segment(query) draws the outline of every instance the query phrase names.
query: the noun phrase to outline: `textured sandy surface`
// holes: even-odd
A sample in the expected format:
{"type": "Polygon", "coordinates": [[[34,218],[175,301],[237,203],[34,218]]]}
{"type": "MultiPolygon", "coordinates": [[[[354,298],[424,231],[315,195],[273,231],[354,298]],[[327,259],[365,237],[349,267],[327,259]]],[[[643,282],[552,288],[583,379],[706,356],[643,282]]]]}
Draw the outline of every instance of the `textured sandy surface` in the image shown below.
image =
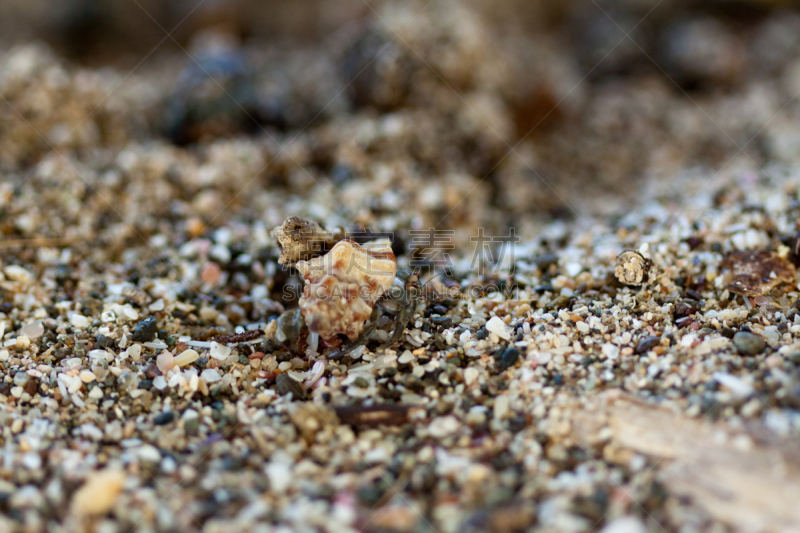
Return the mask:
{"type": "Polygon", "coordinates": [[[797,445],[800,434],[800,293],[793,267],[800,209],[799,16],[743,1],[742,17],[690,2],[678,13],[648,2],[607,10],[589,3],[573,12],[534,4],[516,18],[517,2],[501,3],[495,11],[437,2],[364,6],[362,18],[315,42],[247,41],[198,33],[183,48],[158,53],[135,69],[74,64],[63,49],[29,41],[2,50],[0,64],[0,530],[39,531],[537,531],[662,531],[797,530],[797,445]],[[278,263],[280,251],[270,231],[293,215],[348,232],[361,242],[389,236],[401,270],[424,263],[418,283],[433,289],[408,302],[412,315],[398,344],[382,349],[396,326],[397,306],[387,305],[367,343],[352,349],[311,337],[298,318],[302,276],[278,263]],[[640,251],[650,270],[629,287],[617,282],[617,255],[626,250],[640,251]],[[732,283],[755,272],[762,283],[746,297],[732,283]],[[745,261],[774,260],[766,273],[745,261]]]}

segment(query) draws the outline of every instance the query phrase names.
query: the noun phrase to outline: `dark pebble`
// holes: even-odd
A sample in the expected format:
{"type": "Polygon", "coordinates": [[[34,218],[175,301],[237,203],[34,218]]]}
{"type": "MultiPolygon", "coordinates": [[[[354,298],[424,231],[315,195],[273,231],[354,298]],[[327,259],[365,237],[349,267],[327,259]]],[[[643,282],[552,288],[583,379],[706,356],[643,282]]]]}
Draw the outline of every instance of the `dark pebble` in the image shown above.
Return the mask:
{"type": "Polygon", "coordinates": [[[686,295],[695,300],[699,303],[702,299],[702,295],[698,292],[692,289],[688,289],[685,291],[686,295]]]}
{"type": "Polygon", "coordinates": [[[281,373],[276,378],[276,383],[275,387],[278,393],[282,395],[293,394],[293,399],[303,399],[305,396],[305,392],[300,383],[285,373],[281,373]]]}
{"type": "Polygon", "coordinates": [[[748,355],[752,356],[763,352],[766,347],[764,339],[757,335],[749,332],[739,331],[734,335],[733,340],[735,346],[738,352],[742,355],[748,355]]]}
{"type": "Polygon", "coordinates": [[[485,327],[481,326],[476,333],[476,339],[479,340],[483,340],[487,338],[488,338],[489,334],[488,330],[485,327]]]}
{"type": "Polygon", "coordinates": [[[145,368],[144,372],[146,377],[152,379],[162,374],[158,368],[156,364],[151,363],[145,368]]]}
{"type": "Polygon", "coordinates": [[[432,317],[431,321],[434,325],[444,327],[442,328],[447,328],[451,327],[453,323],[452,318],[448,317],[432,317]]]}
{"type": "Polygon", "coordinates": [[[163,425],[171,423],[174,419],[174,414],[171,410],[166,412],[163,412],[157,415],[154,419],[154,425],[163,425]]]}
{"type": "Polygon", "coordinates": [[[448,310],[445,306],[437,305],[433,307],[433,312],[442,315],[446,314],[448,310]]]}
{"type": "Polygon", "coordinates": [[[559,386],[563,385],[564,381],[563,377],[561,374],[557,374],[553,377],[553,381],[554,385],[559,386]]]}
{"type": "Polygon", "coordinates": [[[456,306],[457,303],[455,299],[449,298],[444,298],[439,301],[439,305],[447,309],[450,309],[456,306]]]}
{"type": "Polygon", "coordinates": [[[558,256],[551,254],[547,254],[534,258],[533,262],[537,268],[543,271],[547,269],[549,266],[554,265],[558,263],[558,256]]]}
{"type": "Polygon", "coordinates": [[[108,337],[101,334],[98,334],[96,338],[96,348],[114,348],[116,345],[116,340],[108,337]]]}
{"type": "Polygon", "coordinates": [[[560,295],[546,305],[545,308],[547,310],[558,310],[563,309],[569,306],[572,297],[564,295],[560,295]]]}
{"type": "Polygon", "coordinates": [[[185,421],[184,426],[184,431],[187,435],[192,436],[197,435],[199,429],[200,421],[199,417],[193,417],[185,421]]]}
{"type": "Polygon", "coordinates": [[[503,370],[509,368],[514,365],[517,361],[519,357],[519,350],[513,347],[509,347],[503,351],[500,357],[500,366],[503,370]]]}
{"type": "Polygon", "coordinates": [[[139,390],[140,389],[149,390],[152,388],[153,384],[152,380],[146,379],[145,380],[141,380],[138,385],[139,390]]]}
{"type": "Polygon", "coordinates": [[[141,320],[137,325],[132,335],[132,340],[135,342],[147,342],[152,340],[156,337],[157,329],[157,322],[155,316],[148,316],[141,320]]]}
{"type": "Polygon", "coordinates": [[[732,329],[728,327],[723,327],[721,331],[721,332],[724,337],[732,339],[735,335],[735,331],[732,329]]]}
{"type": "Polygon", "coordinates": [[[644,339],[640,340],[635,349],[635,354],[641,354],[645,353],[650,350],[656,346],[660,343],[660,337],[645,337],[644,339]]]}
{"type": "Polygon", "coordinates": [[[509,419],[509,428],[512,432],[516,433],[524,429],[527,425],[527,421],[525,417],[518,415],[519,416],[514,416],[509,419]]]}
{"type": "Polygon", "coordinates": [[[674,309],[674,318],[678,319],[687,315],[691,307],[687,304],[683,302],[676,302],[674,309]]]}

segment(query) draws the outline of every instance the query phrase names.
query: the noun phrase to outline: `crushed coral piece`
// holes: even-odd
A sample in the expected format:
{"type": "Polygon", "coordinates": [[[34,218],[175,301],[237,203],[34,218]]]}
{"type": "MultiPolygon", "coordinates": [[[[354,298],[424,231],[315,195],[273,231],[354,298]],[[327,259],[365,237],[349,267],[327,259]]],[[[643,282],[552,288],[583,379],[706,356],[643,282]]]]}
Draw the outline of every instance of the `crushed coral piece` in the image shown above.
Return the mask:
{"type": "Polygon", "coordinates": [[[356,339],[362,331],[365,322],[370,316],[375,303],[392,284],[396,274],[397,264],[388,240],[373,241],[362,246],[350,240],[343,240],[336,244],[328,254],[306,261],[299,261],[296,266],[306,283],[299,305],[310,331],[318,333],[323,340],[333,339],[337,334],[345,334],[352,340],[356,339]]]}
{"type": "Polygon", "coordinates": [[[792,283],[795,278],[795,267],[790,261],[772,252],[765,250],[756,250],[754,251],[734,251],[727,254],[723,260],[722,266],[729,268],[733,276],[732,280],[726,288],[732,293],[752,297],[762,295],[782,283],[792,283]]]}
{"type": "Polygon", "coordinates": [[[315,222],[293,216],[286,219],[282,225],[273,229],[272,234],[275,238],[280,249],[279,264],[286,265],[291,265],[301,260],[307,260],[320,255],[344,237],[342,230],[328,231],[315,222]]]}

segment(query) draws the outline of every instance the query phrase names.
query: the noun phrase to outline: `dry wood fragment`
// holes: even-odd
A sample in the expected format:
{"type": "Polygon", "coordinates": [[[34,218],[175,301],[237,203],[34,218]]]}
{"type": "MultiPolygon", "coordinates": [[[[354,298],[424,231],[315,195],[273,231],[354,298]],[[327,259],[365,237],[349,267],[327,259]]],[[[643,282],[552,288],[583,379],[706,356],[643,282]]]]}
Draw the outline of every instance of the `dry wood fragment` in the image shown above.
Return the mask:
{"type": "Polygon", "coordinates": [[[756,251],[734,251],[727,254],[723,260],[722,266],[729,268],[733,274],[733,278],[726,288],[736,294],[752,297],[761,295],[782,283],[792,283],[795,278],[795,269],[793,264],[785,258],[766,250],[758,250],[756,251]]]}
{"type": "Polygon", "coordinates": [[[611,446],[631,450],[661,461],[658,477],[672,494],[687,497],[714,517],[740,531],[800,531],[800,450],[798,443],[776,437],[765,439],[753,429],[735,431],[723,425],[694,419],[638,401],[626,395],[612,393],[598,398],[589,404],[576,401],[575,405],[555,410],[549,421],[550,432],[563,438],[567,437],[585,448],[607,441],[611,446]]]}
{"type": "Polygon", "coordinates": [[[340,421],[344,424],[357,426],[360,425],[375,426],[386,425],[399,425],[408,421],[412,406],[391,404],[363,406],[365,405],[354,405],[335,407],[334,410],[340,421]]]}
{"type": "Polygon", "coordinates": [[[210,340],[222,344],[235,344],[248,342],[256,339],[264,335],[264,331],[258,329],[254,330],[249,330],[238,334],[226,335],[216,335],[210,340]]]}

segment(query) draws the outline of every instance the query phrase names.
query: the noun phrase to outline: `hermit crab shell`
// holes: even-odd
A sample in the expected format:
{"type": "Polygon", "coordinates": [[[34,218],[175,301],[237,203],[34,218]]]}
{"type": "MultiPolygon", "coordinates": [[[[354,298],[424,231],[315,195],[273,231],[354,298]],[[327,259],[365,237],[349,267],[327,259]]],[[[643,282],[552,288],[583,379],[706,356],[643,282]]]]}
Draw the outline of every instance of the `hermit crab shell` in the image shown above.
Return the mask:
{"type": "Polygon", "coordinates": [[[639,286],[649,282],[650,278],[652,263],[640,253],[636,251],[625,251],[618,256],[615,271],[615,275],[620,282],[626,285],[639,286]]]}
{"type": "Polygon", "coordinates": [[[375,303],[393,283],[397,268],[396,259],[387,240],[373,241],[362,246],[350,240],[341,240],[326,255],[297,263],[296,268],[303,276],[305,283],[304,294],[300,299],[299,304],[308,328],[327,340],[343,333],[352,340],[357,339],[363,329],[365,321],[369,318],[375,303]]]}

